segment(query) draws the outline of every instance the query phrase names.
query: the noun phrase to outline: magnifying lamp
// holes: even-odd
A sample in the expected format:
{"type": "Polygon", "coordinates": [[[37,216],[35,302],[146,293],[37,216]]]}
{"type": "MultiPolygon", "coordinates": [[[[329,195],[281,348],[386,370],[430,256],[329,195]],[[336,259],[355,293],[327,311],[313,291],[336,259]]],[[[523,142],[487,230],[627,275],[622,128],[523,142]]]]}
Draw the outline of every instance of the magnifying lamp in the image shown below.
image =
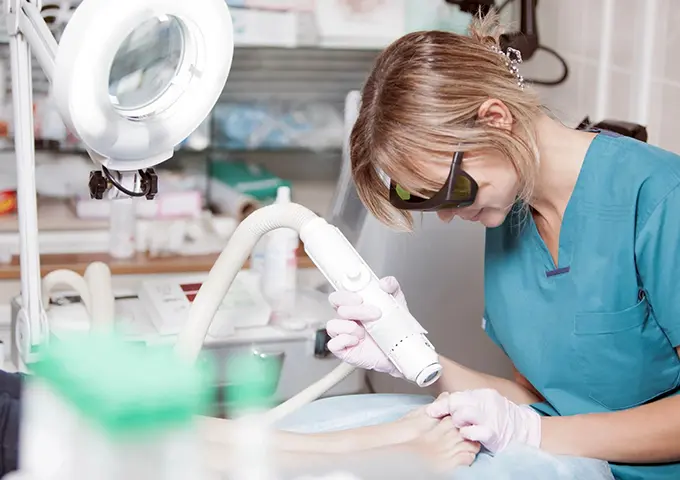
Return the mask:
{"type": "Polygon", "coordinates": [[[15,143],[18,179],[21,285],[21,310],[17,319],[16,339],[23,361],[28,363],[40,344],[48,339],[48,325],[41,298],[37,203],[36,198],[31,53],[35,56],[51,85],[53,97],[66,127],[82,141],[90,157],[99,168],[90,174],[89,185],[92,198],[142,197],[153,198],[158,190],[158,179],[152,167],[172,157],[175,147],[191,134],[209,114],[221,94],[230,71],[233,55],[233,34],[231,16],[224,0],[84,0],[74,12],[58,43],[41,17],[41,0],[6,0],[4,5],[10,39],[13,103],[15,123],[15,143]]]}

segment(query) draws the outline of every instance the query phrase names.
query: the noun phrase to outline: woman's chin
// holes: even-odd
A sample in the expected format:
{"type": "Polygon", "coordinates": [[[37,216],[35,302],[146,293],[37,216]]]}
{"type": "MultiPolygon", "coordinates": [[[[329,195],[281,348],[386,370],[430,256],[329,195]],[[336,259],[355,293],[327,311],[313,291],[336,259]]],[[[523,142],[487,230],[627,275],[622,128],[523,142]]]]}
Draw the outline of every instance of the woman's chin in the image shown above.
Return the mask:
{"type": "Polygon", "coordinates": [[[489,228],[495,228],[501,226],[504,222],[507,215],[503,212],[497,211],[485,211],[478,220],[484,227],[489,228]]]}

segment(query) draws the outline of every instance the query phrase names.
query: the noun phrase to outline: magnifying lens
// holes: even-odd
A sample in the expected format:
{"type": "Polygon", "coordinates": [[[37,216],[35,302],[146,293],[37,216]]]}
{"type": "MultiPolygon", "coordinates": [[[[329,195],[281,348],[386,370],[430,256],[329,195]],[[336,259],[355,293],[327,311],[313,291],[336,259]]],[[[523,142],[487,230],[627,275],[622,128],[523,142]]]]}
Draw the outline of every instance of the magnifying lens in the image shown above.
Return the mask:
{"type": "Polygon", "coordinates": [[[229,73],[233,55],[232,22],[224,0],[185,1],[181,0],[125,0],[112,2],[105,0],[86,0],[74,13],[61,38],[55,61],[53,92],[58,107],[68,128],[85,144],[94,160],[102,165],[102,171],[94,175],[89,185],[94,198],[102,198],[107,189],[112,186],[127,195],[153,197],[157,190],[153,171],[147,170],[171,157],[175,147],[192,133],[207,116],[219,98],[229,73]],[[115,178],[111,171],[137,173],[129,178],[115,178]],[[117,187],[118,180],[128,180],[123,190],[117,187]]]}
{"type": "Polygon", "coordinates": [[[231,68],[234,48],[232,22],[225,0],[83,0],[74,12],[57,43],[40,13],[41,0],[6,0],[4,4],[10,38],[13,105],[15,117],[15,143],[18,173],[19,218],[21,245],[22,308],[18,318],[17,341],[23,348],[22,357],[33,352],[47,337],[46,317],[41,302],[32,103],[31,53],[35,56],[51,84],[53,98],[67,128],[79,139],[98,168],[88,178],[92,198],[140,197],[153,198],[158,190],[158,179],[152,167],[172,157],[175,147],[188,137],[205,119],[220,97],[231,68]]]}

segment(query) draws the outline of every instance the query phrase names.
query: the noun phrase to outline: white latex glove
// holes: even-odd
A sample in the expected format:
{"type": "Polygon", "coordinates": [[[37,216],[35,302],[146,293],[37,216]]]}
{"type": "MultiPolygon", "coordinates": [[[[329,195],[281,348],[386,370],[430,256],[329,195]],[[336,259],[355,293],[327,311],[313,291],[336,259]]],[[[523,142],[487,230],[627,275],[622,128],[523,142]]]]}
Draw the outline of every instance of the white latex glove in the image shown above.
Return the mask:
{"type": "Polygon", "coordinates": [[[498,453],[512,443],[519,443],[534,447],[539,449],[541,440],[541,416],[530,407],[526,405],[521,406],[512,402],[493,389],[480,389],[458,392],[441,396],[427,407],[426,411],[431,417],[440,418],[450,415],[456,427],[460,429],[461,436],[467,440],[479,442],[491,453],[498,453]]]}
{"type": "MultiPolygon", "coordinates": [[[[351,292],[340,291],[330,294],[329,301],[336,311],[339,318],[331,320],[326,325],[327,332],[332,337],[328,344],[328,348],[332,353],[345,362],[360,368],[389,374],[395,377],[402,377],[401,373],[380,349],[362,326],[362,322],[368,322],[378,320],[382,314],[378,307],[362,303],[363,299],[358,294],[351,292]]],[[[397,280],[393,277],[385,277],[380,280],[380,287],[387,293],[392,295],[402,307],[407,308],[406,300],[397,280]]]]}

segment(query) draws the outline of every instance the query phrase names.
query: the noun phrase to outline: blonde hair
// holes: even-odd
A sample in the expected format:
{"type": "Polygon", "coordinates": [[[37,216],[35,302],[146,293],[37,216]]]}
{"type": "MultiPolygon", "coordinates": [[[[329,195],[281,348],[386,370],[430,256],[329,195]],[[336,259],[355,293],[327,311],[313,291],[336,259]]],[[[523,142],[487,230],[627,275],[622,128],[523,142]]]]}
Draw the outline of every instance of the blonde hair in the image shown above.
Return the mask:
{"type": "Polygon", "coordinates": [[[393,208],[388,199],[388,189],[382,172],[411,193],[429,197],[441,188],[441,178],[435,178],[426,166],[428,162],[451,162],[453,151],[491,150],[499,152],[511,161],[520,179],[520,199],[530,199],[538,167],[538,156],[533,123],[542,108],[537,97],[529,88],[520,89],[516,76],[509,69],[504,57],[493,49],[498,46],[503,30],[496,13],[474,18],[469,29],[469,36],[439,31],[412,32],[395,41],[380,54],[363,88],[359,114],[350,136],[350,153],[353,177],[358,194],[368,210],[382,222],[394,228],[411,230],[414,223],[410,213],[393,208]],[[512,131],[492,127],[477,119],[478,108],[490,97],[502,101],[510,111],[514,122],[512,131]]]}

